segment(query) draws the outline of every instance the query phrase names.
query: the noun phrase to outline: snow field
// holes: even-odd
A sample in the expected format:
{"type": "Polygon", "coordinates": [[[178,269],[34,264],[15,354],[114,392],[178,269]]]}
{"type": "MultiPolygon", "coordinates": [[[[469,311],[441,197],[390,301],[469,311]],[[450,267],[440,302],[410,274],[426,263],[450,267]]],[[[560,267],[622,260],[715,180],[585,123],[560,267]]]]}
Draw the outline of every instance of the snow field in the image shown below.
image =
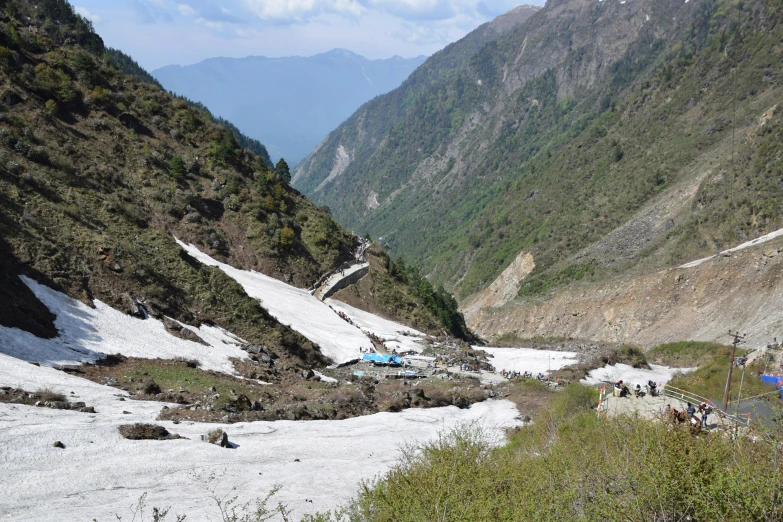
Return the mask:
{"type": "Polygon", "coordinates": [[[239,283],[250,297],[258,299],[263,307],[280,322],[289,326],[303,335],[311,341],[318,344],[323,354],[337,363],[342,363],[360,357],[362,347],[366,349],[371,347],[372,343],[362,332],[339,317],[326,305],[308,292],[257,272],[240,270],[220,262],[201,252],[196,247],[177,240],[178,244],[190,255],[205,265],[216,266],[239,283]]]}
{"type": "Polygon", "coordinates": [[[173,506],[172,512],[187,514],[190,521],[216,520],[217,514],[203,482],[211,472],[219,476],[215,491],[222,496],[237,486],[236,494],[246,501],[262,496],[276,484],[283,486],[271,505],[280,501],[292,508],[294,521],[306,513],[337,508],[357,492],[360,480],[373,478],[395,464],[402,443],[434,439],[439,432],[466,423],[476,423],[500,436],[500,427],[518,425],[516,407],[508,401],[488,401],[464,410],[453,407],[378,414],[339,421],[286,421],[243,423],[225,426],[186,422],[179,424],[154,420],[162,403],[118,399],[125,393],[44,367],[40,367],[0,354],[0,384],[36,389],[43,386],[95,406],[98,413],[92,414],[0,403],[0,473],[3,477],[3,494],[0,500],[0,520],[24,520],[30,522],[58,520],[115,520],[115,513],[130,519],[130,507],[145,492],[149,507],[173,506]],[[134,441],[123,439],[116,430],[120,423],[154,422],[190,440],[134,441]],[[201,435],[218,426],[225,428],[236,449],[226,449],[200,441],[201,435]],[[64,442],[65,450],[51,447],[55,439],[64,442]]]}
{"type": "Polygon", "coordinates": [[[588,384],[600,384],[606,381],[614,383],[622,379],[629,388],[635,388],[636,384],[640,384],[643,390],[649,379],[659,384],[664,384],[671,380],[673,375],[678,372],[686,373],[694,370],[694,368],[674,368],[652,364],[650,370],[633,368],[632,366],[624,364],[619,364],[608,366],[591,371],[581,382],[588,384]]]}
{"type": "Polygon", "coordinates": [[[498,373],[505,369],[507,371],[516,371],[522,373],[526,371],[536,374],[540,372],[545,374],[550,370],[556,370],[577,362],[577,353],[551,350],[540,350],[529,348],[498,348],[474,346],[475,350],[485,351],[490,356],[489,361],[498,373]]]}
{"type": "Polygon", "coordinates": [[[422,344],[427,336],[426,334],[404,325],[388,320],[376,315],[351,306],[345,303],[329,298],[324,301],[327,305],[332,307],[336,311],[341,311],[348,317],[364,332],[371,332],[384,339],[389,339],[384,344],[389,352],[394,349],[398,352],[409,351],[421,352],[424,347],[422,344]],[[403,331],[409,335],[403,335],[403,331]]]}
{"type": "Polygon", "coordinates": [[[56,316],[55,325],[60,335],[53,339],[42,339],[22,330],[0,326],[0,353],[42,365],[58,367],[98,361],[105,354],[121,354],[131,357],[172,359],[176,357],[200,360],[202,369],[234,374],[234,368],[229,358],[247,359],[247,354],[240,347],[240,340],[220,328],[201,325],[200,329],[188,326],[206,342],[208,346],[175,337],[166,331],[162,322],[152,318],[144,320],[132,317],[112,308],[98,300],[94,301],[95,309],[23,276],[23,280],[31,290],[56,316]]]}

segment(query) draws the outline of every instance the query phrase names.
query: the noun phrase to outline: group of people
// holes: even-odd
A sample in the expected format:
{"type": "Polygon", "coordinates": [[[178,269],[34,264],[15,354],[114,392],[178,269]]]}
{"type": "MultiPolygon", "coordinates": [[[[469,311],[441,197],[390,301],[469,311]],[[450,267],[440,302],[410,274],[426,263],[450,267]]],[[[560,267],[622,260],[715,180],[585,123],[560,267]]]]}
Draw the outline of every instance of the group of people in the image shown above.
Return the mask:
{"type": "Polygon", "coordinates": [[[475,372],[479,372],[480,374],[480,367],[476,364],[467,364],[469,363],[462,362],[460,365],[460,370],[464,372],[469,371],[475,372]]]}
{"type": "Polygon", "coordinates": [[[351,318],[347,316],[344,312],[340,311],[336,311],[337,315],[350,324],[355,326],[355,325],[351,318]]]}
{"type": "MultiPolygon", "coordinates": [[[[520,378],[529,379],[534,377],[532,373],[527,371],[521,373],[515,370],[507,371],[504,369],[499,373],[503,376],[509,379],[515,379],[520,378]]],[[[543,377],[543,374],[538,373],[539,376],[543,377]]]]}
{"type": "Polygon", "coordinates": [[[621,397],[631,397],[631,394],[637,398],[644,398],[646,395],[657,396],[658,394],[657,384],[653,381],[649,380],[643,391],[641,385],[637,383],[634,389],[632,390],[625,384],[623,380],[619,380],[614,385],[615,395],[621,397]]]}
{"type": "Polygon", "coordinates": [[[679,411],[667,403],[668,414],[675,420],[679,422],[683,422],[687,419],[692,426],[700,426],[704,428],[708,427],[708,417],[712,412],[712,407],[703,401],[698,407],[687,401],[687,409],[684,411],[679,411]]]}

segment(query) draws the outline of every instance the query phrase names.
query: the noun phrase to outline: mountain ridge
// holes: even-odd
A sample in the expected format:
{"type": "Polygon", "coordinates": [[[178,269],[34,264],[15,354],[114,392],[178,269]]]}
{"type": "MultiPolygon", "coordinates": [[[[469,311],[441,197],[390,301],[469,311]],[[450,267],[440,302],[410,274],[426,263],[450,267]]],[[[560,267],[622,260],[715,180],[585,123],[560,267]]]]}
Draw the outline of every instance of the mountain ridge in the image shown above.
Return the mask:
{"type": "MultiPolygon", "coordinates": [[[[410,82],[362,109],[338,129],[295,170],[294,184],[317,201],[336,209],[335,216],[349,226],[387,239],[394,255],[406,256],[464,298],[489,284],[521,250],[530,250],[536,259],[536,274],[565,267],[568,258],[628,220],[647,200],[688,173],[685,166],[710,146],[724,167],[730,164],[725,145],[716,145],[732,127],[730,116],[735,102],[748,118],[756,118],[775,104],[779,73],[770,65],[780,53],[771,43],[780,29],[769,2],[744,3],[739,9],[731,2],[594,2],[566,0],[550,3],[496,41],[485,44],[462,64],[453,79],[424,88],[425,94],[414,94],[410,82]],[[376,130],[368,124],[395,110],[400,116],[387,126],[376,130]],[[737,63],[747,74],[738,80],[725,76],[726,68],[737,63]],[[667,124],[644,125],[641,118],[649,113],[667,124]],[[687,140],[675,139],[669,130],[673,125],[687,140]],[[415,99],[406,111],[403,101],[406,95],[415,99]],[[743,36],[736,35],[737,20],[742,20],[743,36]],[[551,209],[563,209],[562,217],[552,217],[551,209]],[[753,87],[749,78],[767,78],[753,87]],[[562,206],[574,196],[579,205],[562,206]],[[579,226],[587,227],[588,235],[577,232],[579,226]]],[[[737,242],[747,233],[760,234],[776,222],[766,213],[759,218],[769,223],[757,232],[733,233],[737,242]]],[[[681,257],[696,253],[706,236],[676,253],[681,257]]],[[[761,173],[745,171],[765,187],[771,186],[761,173]]],[[[766,188],[750,197],[756,202],[772,193],[766,188]]],[[[704,236],[715,233],[704,226],[704,236]]],[[[699,196],[709,189],[702,183],[699,196]]]]}
{"type": "Polygon", "coordinates": [[[247,134],[259,139],[269,147],[273,156],[283,157],[293,166],[320,142],[329,130],[337,125],[363,102],[397,87],[413,69],[425,59],[421,56],[407,59],[396,57],[371,60],[345,49],[334,49],[317,55],[278,57],[252,56],[237,58],[213,57],[191,65],[171,65],[154,70],[151,74],[168,89],[202,103],[215,113],[232,121],[247,134]]]}

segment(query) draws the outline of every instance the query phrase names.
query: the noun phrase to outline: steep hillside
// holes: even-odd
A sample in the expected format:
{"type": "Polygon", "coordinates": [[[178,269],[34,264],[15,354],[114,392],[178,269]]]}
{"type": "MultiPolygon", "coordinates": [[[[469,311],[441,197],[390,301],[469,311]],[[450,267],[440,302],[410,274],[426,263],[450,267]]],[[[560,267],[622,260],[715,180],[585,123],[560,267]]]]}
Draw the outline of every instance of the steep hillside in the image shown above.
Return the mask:
{"type": "Polygon", "coordinates": [[[155,317],[166,315],[191,324],[217,324],[301,367],[326,362],[307,339],[276,321],[236,283],[220,271],[201,265],[183,253],[174,236],[196,244],[216,257],[247,269],[255,269],[300,286],[309,286],[324,273],[351,257],[355,241],[326,214],[280,180],[261,158],[240,147],[231,132],[212,122],[211,116],[149,84],[137,81],[114,68],[93,28],[64,2],[52,0],[36,7],[25,2],[6,2],[0,14],[0,75],[3,85],[0,119],[0,258],[3,268],[1,325],[15,326],[44,337],[56,336],[52,315],[15,276],[24,274],[90,304],[94,297],[125,312],[140,314],[138,301],[155,317]]]}
{"type": "Polygon", "coordinates": [[[151,73],[165,88],[204,104],[217,114],[234,122],[246,132],[264,142],[276,158],[283,157],[291,164],[298,164],[333,129],[353,113],[361,104],[398,86],[424,61],[424,57],[406,59],[399,57],[381,60],[370,60],[346,50],[336,49],[329,52],[309,57],[292,57],[270,58],[259,56],[240,58],[214,58],[189,66],[170,65],[156,70],[151,73]]]}
{"type": "Polygon", "coordinates": [[[420,264],[432,278],[466,298],[491,283],[522,251],[532,256],[536,267],[521,286],[521,294],[531,297],[575,280],[606,278],[660,268],[719,250],[782,226],[780,111],[781,95],[781,12],[778,1],[699,0],[694,2],[553,0],[521,25],[483,47],[448,80],[416,93],[406,86],[362,108],[303,163],[294,181],[318,202],[334,208],[336,218],[350,227],[385,238],[392,253],[420,264]],[[408,91],[414,99],[401,118],[387,119],[386,103],[399,108],[408,91]],[[365,122],[391,121],[381,132],[366,131],[365,122]]]}
{"type": "MultiPolygon", "coordinates": [[[[315,198],[328,199],[324,187],[335,178],[341,176],[356,159],[361,159],[374,153],[386,134],[407,114],[414,109],[417,101],[431,90],[447,84],[456,77],[474,55],[486,44],[494,41],[523,22],[541,8],[536,6],[521,6],[489,23],[484,24],[459,41],[449,45],[435,54],[413,72],[400,87],[367,103],[329,135],[297,168],[293,180],[294,185],[315,198]]],[[[349,219],[351,215],[340,211],[339,219],[349,219]]],[[[372,195],[367,193],[368,201],[373,201],[372,195]]]]}
{"type": "MultiPolygon", "coordinates": [[[[22,2],[8,2],[0,16],[0,76],[3,86],[0,114],[0,325],[19,328],[43,338],[56,338],[55,317],[17,276],[23,274],[91,305],[95,299],[133,315],[168,316],[192,325],[216,324],[292,363],[292,368],[327,364],[318,347],[290,328],[279,323],[223,271],[200,264],[182,250],[176,239],[191,243],[215,259],[241,269],[258,271],[299,288],[309,288],[326,274],[352,259],[358,240],[286,183],[286,177],[271,170],[264,146],[244,136],[231,123],[215,118],[197,104],[166,94],[131,58],[115,50],[107,50],[88,22],[76,15],[68,3],[55,0],[37,8],[22,2]]],[[[420,309],[415,318],[429,331],[439,334],[443,320],[403,283],[391,280],[387,289],[408,306],[420,309]]],[[[396,301],[375,306],[377,310],[393,317],[396,301]]],[[[389,279],[387,267],[378,265],[377,276],[389,279]]],[[[281,375],[262,371],[259,375],[274,381],[281,375]]]]}

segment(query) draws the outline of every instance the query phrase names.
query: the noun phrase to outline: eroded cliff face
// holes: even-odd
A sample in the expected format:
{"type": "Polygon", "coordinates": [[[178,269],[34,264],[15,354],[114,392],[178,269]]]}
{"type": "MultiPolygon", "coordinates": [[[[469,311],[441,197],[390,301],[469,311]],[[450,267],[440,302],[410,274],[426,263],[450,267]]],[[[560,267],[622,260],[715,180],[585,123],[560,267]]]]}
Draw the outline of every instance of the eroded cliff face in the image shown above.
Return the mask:
{"type": "Polygon", "coordinates": [[[464,308],[465,317],[477,315],[483,308],[498,308],[513,300],[516,296],[521,283],[535,268],[533,256],[526,252],[520,252],[515,259],[491,285],[476,295],[464,308]]]}
{"type": "Polygon", "coordinates": [[[775,240],[728,255],[721,255],[692,268],[675,268],[604,284],[584,284],[570,287],[538,300],[517,300],[499,308],[485,307],[479,310],[466,306],[465,313],[469,327],[484,338],[512,333],[523,339],[539,337],[567,337],[612,342],[628,342],[648,348],[661,343],[683,340],[726,342],[728,329],[737,330],[748,334],[747,345],[753,347],[766,343],[774,337],[783,338],[783,240],[775,240]]]}

